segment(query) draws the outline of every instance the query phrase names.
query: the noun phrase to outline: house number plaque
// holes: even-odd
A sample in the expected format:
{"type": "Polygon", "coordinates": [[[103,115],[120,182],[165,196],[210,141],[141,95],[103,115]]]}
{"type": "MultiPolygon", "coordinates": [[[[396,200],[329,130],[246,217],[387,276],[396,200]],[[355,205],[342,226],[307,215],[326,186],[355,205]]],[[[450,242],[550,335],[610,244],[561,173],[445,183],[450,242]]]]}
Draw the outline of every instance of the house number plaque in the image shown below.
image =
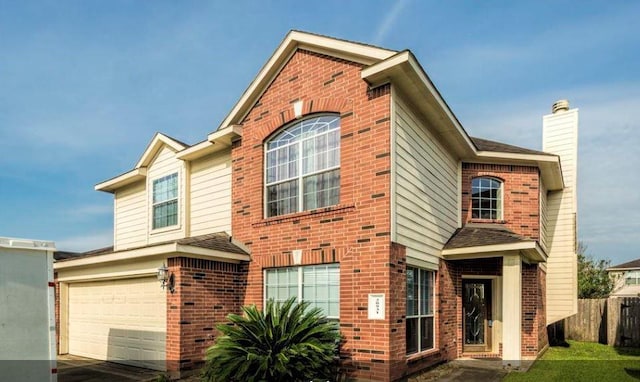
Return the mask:
{"type": "Polygon", "coordinates": [[[385,320],[385,294],[368,294],[368,319],[375,320],[385,320]]]}

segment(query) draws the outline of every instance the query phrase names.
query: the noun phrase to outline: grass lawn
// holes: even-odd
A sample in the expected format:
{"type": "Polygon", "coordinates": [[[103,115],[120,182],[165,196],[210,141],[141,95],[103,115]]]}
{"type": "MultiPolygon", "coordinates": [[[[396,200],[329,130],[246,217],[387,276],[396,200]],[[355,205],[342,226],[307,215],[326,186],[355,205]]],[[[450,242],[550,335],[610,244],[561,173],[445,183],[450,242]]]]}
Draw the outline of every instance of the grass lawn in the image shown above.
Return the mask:
{"type": "Polygon", "coordinates": [[[525,381],[593,381],[599,382],[612,381],[640,381],[640,349],[622,348],[615,348],[605,345],[594,343],[568,341],[570,347],[552,347],[525,373],[513,372],[507,375],[504,380],[508,382],[525,381]]]}

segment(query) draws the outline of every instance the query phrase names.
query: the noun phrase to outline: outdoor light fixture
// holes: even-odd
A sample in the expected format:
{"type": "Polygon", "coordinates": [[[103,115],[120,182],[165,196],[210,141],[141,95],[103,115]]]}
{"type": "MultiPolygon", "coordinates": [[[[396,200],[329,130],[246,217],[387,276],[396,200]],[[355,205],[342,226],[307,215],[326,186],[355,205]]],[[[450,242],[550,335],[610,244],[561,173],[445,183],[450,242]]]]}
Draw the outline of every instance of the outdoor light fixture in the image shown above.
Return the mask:
{"type": "Polygon", "coordinates": [[[162,267],[158,268],[157,273],[157,279],[161,282],[161,286],[163,289],[167,288],[171,293],[175,293],[174,278],[174,274],[169,272],[169,270],[164,263],[162,267]]]}

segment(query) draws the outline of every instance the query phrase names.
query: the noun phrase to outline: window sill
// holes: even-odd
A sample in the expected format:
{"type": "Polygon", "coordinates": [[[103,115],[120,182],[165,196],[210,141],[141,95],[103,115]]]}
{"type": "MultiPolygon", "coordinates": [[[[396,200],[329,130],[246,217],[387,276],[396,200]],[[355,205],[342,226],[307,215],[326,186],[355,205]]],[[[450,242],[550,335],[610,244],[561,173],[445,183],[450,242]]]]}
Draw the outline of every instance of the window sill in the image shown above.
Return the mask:
{"type": "Polygon", "coordinates": [[[469,223],[489,224],[506,224],[507,222],[506,220],[498,219],[471,219],[470,218],[469,223]]]}
{"type": "Polygon", "coordinates": [[[438,348],[435,348],[431,349],[409,355],[406,356],[406,361],[409,362],[415,362],[425,358],[427,358],[440,353],[440,351],[438,348]]]}
{"type": "Polygon", "coordinates": [[[173,225],[171,226],[165,227],[154,229],[153,229],[150,231],[149,232],[150,235],[161,234],[169,232],[178,231],[182,228],[181,227],[180,225],[173,225]]]}
{"type": "Polygon", "coordinates": [[[341,214],[350,212],[355,209],[355,205],[346,205],[340,204],[337,205],[311,210],[294,213],[285,215],[266,218],[262,219],[262,220],[252,224],[252,227],[260,227],[289,222],[297,220],[310,219],[308,218],[320,217],[333,214],[341,214]]]}

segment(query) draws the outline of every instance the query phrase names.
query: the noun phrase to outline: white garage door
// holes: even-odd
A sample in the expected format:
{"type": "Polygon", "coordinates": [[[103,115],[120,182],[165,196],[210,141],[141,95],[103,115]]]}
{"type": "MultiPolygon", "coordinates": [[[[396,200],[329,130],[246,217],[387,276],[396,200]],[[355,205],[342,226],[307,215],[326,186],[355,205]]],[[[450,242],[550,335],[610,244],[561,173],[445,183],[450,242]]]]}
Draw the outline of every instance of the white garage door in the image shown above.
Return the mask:
{"type": "Polygon", "coordinates": [[[69,284],[69,353],[101,360],[105,360],[158,370],[165,370],[166,302],[166,293],[154,277],[69,284]]]}

